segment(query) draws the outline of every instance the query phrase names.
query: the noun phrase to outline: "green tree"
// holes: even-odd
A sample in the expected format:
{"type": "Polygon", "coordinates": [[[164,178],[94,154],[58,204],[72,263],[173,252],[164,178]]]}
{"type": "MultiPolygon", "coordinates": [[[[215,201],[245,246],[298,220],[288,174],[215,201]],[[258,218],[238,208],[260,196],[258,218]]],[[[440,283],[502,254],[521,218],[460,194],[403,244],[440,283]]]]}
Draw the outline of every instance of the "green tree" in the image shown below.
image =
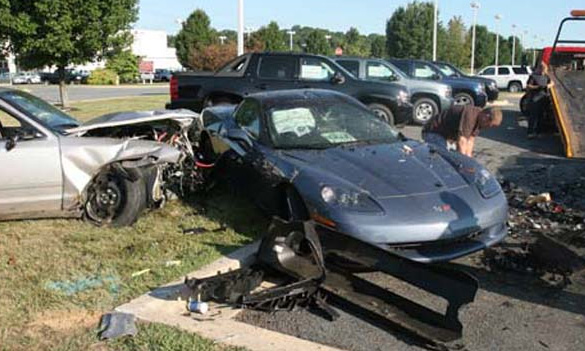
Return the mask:
{"type": "Polygon", "coordinates": [[[287,51],[288,47],[285,33],[281,31],[277,23],[273,21],[266,26],[262,27],[257,31],[252,34],[252,37],[258,41],[263,44],[265,51],[278,52],[287,51]]]}
{"type": "Polygon", "coordinates": [[[470,61],[470,52],[468,49],[467,31],[462,18],[460,16],[456,17],[453,17],[448,23],[447,29],[445,33],[439,37],[438,54],[440,60],[449,62],[461,68],[469,65],[470,61]]]}
{"type": "Polygon", "coordinates": [[[364,35],[363,37],[355,27],[351,27],[345,35],[343,47],[346,55],[359,56],[366,57],[370,55],[370,47],[364,35]]]}
{"type": "Polygon", "coordinates": [[[432,41],[434,18],[434,7],[432,3],[414,1],[405,7],[399,7],[387,22],[386,31],[386,43],[387,53],[390,57],[432,59],[432,41]]]}
{"type": "Polygon", "coordinates": [[[130,25],[137,20],[137,0],[0,0],[0,33],[10,41],[10,49],[15,55],[21,67],[28,69],[56,66],[60,77],[60,94],[62,106],[67,106],[68,102],[65,81],[65,67],[74,64],[81,64],[92,61],[101,56],[107,55],[112,48],[128,45],[130,25]]]}
{"type": "Polygon", "coordinates": [[[371,48],[370,51],[372,57],[381,58],[385,57],[386,55],[386,39],[383,35],[379,35],[375,34],[377,35],[370,35],[369,38],[371,44],[370,45],[371,48]]]}
{"type": "Polygon", "coordinates": [[[177,57],[181,65],[194,69],[198,67],[192,67],[189,65],[191,61],[190,55],[196,54],[202,51],[208,46],[215,42],[216,34],[214,30],[210,26],[210,20],[207,14],[202,9],[197,9],[190,15],[184,23],[175,40],[176,51],[177,57]]]}
{"type": "MultiPolygon", "coordinates": [[[[486,26],[481,25],[477,25],[476,28],[475,55],[475,62],[474,66],[476,70],[486,66],[494,64],[495,42],[495,35],[488,30],[486,26]]],[[[471,40],[471,32],[468,36],[469,40],[471,40]]]]}
{"type": "Polygon", "coordinates": [[[325,36],[325,31],[321,30],[314,29],[308,35],[306,39],[306,52],[309,53],[323,55],[327,55],[331,54],[331,48],[328,41],[325,36]]]}
{"type": "Polygon", "coordinates": [[[106,68],[115,72],[120,78],[120,82],[124,83],[133,82],[138,78],[139,74],[139,57],[135,55],[129,50],[125,50],[118,53],[112,56],[108,59],[106,64],[106,68]]]}

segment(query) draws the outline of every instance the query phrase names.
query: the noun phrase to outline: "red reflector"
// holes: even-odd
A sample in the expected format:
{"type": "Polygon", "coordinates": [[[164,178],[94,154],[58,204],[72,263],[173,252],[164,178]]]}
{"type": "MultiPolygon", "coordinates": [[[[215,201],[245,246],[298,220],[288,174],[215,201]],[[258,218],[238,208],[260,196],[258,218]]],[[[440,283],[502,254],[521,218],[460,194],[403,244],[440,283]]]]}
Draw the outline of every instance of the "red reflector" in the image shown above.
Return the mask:
{"type": "Polygon", "coordinates": [[[179,95],[178,82],[177,77],[173,75],[171,78],[170,83],[170,93],[171,101],[177,100],[179,99],[179,95]]]}
{"type": "Polygon", "coordinates": [[[572,11],[571,12],[571,16],[576,17],[581,17],[585,16],[585,10],[574,10],[572,11]]]}

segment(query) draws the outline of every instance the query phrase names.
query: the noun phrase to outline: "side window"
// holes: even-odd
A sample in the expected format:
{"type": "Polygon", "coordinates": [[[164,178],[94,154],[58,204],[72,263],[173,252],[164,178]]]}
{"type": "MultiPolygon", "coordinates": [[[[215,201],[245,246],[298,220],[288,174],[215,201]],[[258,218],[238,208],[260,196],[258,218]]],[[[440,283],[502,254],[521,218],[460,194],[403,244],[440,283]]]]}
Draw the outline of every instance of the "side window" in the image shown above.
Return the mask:
{"type": "Polygon", "coordinates": [[[495,68],[490,67],[490,68],[485,69],[480,75],[488,75],[492,76],[495,75],[495,68]]]}
{"type": "Polygon", "coordinates": [[[385,80],[390,81],[397,80],[397,75],[388,67],[378,62],[367,62],[367,78],[370,79],[385,80]]]}
{"type": "Polygon", "coordinates": [[[431,79],[436,74],[433,69],[429,66],[425,64],[417,62],[415,62],[414,67],[414,77],[418,78],[427,79],[431,79]]]}
{"type": "Polygon", "coordinates": [[[509,68],[505,67],[499,67],[498,70],[498,75],[509,75],[510,73],[510,72],[509,68]]]}
{"type": "Polygon", "coordinates": [[[324,81],[329,81],[335,75],[335,70],[326,62],[318,58],[310,57],[305,58],[301,58],[301,67],[300,78],[305,80],[324,81]]]}
{"type": "Polygon", "coordinates": [[[513,70],[514,73],[518,75],[527,75],[529,74],[527,68],[525,67],[514,67],[513,70]]]}
{"type": "Polygon", "coordinates": [[[265,56],[261,58],[260,63],[259,71],[258,73],[260,78],[271,79],[290,80],[294,79],[296,65],[296,61],[294,57],[279,56],[265,56]]]}
{"type": "Polygon", "coordinates": [[[345,60],[339,60],[336,62],[355,76],[355,77],[359,77],[359,61],[345,60]]]}
{"type": "Polygon", "coordinates": [[[403,72],[409,75],[410,75],[408,62],[404,61],[398,61],[394,62],[391,62],[396,66],[403,72]]]}
{"type": "Polygon", "coordinates": [[[254,138],[258,139],[260,134],[260,109],[257,103],[253,100],[246,100],[239,108],[235,115],[235,119],[238,125],[251,134],[254,138]]]}
{"type": "Polygon", "coordinates": [[[23,129],[23,124],[17,119],[3,110],[0,110],[0,139],[4,139],[11,136],[15,136],[19,131],[23,129]]]}

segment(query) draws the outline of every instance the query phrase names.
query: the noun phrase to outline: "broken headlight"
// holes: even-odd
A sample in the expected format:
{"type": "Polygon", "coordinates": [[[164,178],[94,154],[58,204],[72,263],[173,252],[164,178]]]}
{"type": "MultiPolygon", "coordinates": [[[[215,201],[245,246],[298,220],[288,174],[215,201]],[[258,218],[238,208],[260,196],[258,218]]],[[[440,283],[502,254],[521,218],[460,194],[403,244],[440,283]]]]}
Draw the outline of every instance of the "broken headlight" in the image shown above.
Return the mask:
{"type": "Polygon", "coordinates": [[[398,93],[397,98],[397,99],[400,103],[405,104],[409,103],[410,99],[410,96],[408,92],[403,90],[402,90],[398,93]]]}
{"type": "Polygon", "coordinates": [[[488,199],[500,193],[501,189],[499,184],[496,179],[492,176],[490,172],[485,169],[482,169],[475,173],[475,183],[478,189],[484,198],[488,199]]]}
{"type": "Polygon", "coordinates": [[[321,190],[321,197],[323,201],[329,205],[341,208],[346,210],[358,212],[377,213],[383,212],[383,210],[367,193],[350,190],[338,187],[324,186],[321,190]]]}

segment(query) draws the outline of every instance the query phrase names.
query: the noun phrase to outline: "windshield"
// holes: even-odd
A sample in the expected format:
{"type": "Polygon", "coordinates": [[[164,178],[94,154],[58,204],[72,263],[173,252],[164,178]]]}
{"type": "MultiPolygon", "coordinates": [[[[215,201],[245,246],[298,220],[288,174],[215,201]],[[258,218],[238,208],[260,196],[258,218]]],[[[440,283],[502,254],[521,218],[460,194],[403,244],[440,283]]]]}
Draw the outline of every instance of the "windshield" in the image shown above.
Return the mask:
{"type": "Polygon", "coordinates": [[[267,123],[271,139],[276,148],[295,149],[323,149],[343,145],[390,143],[398,142],[398,133],[391,127],[366,108],[339,97],[321,99],[318,103],[313,99],[290,101],[285,105],[284,104],[267,110],[267,123]]]}
{"type": "Polygon", "coordinates": [[[20,91],[9,91],[2,94],[3,101],[4,100],[23,112],[52,130],[59,133],[63,133],[65,129],[80,126],[79,122],[54,106],[37,97],[20,91]]]}

